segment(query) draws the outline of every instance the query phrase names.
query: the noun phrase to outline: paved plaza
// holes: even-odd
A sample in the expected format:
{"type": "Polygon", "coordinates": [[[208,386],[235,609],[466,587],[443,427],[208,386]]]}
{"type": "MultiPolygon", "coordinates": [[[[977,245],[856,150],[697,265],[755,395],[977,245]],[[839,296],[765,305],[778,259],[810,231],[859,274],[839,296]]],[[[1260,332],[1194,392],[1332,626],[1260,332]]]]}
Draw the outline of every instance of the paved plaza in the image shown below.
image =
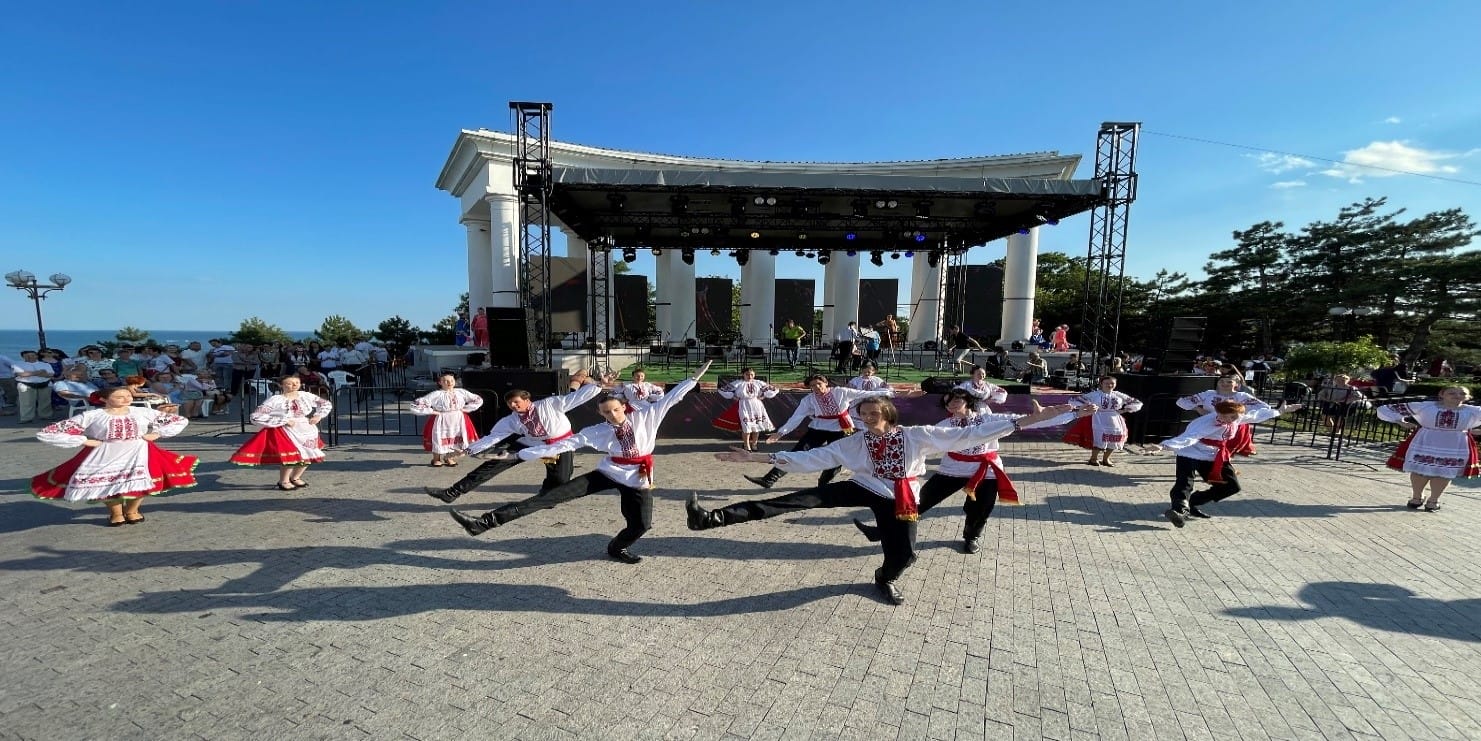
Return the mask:
{"type": "MultiPolygon", "coordinates": [[[[1125,457],[1115,469],[1087,467],[1080,451],[1045,441],[1008,442],[1004,454],[1026,506],[996,510],[977,556],[959,552],[960,500],[921,521],[918,563],[900,580],[908,603],[897,608],[880,601],[869,580],[880,553],[848,524],[852,511],[825,510],[695,534],[685,529],[682,501],[695,489],[708,507],[757,494],[740,476],[766,468],[718,463],[719,440],[675,440],[658,458],[654,529],[632,549],[647,559],[634,567],[606,559],[604,544],[622,526],[615,497],[590,497],[470,539],[420,487],[449,484],[468,468],[430,469],[415,438],[344,438],[298,493],[276,491],[273,473],[225,463],[242,436],[223,424],[199,424],[164,446],[202,457],[199,488],[149,500],[144,524],[106,529],[104,509],[33,501],[26,479],[71,453],[39,444],[10,417],[0,423],[0,737],[45,739],[858,738],[1248,739],[1267,738],[1481,738],[1481,488],[1453,488],[1439,514],[1407,511],[1405,477],[1362,462],[1328,462],[1312,449],[1264,445],[1258,459],[1240,466],[1246,493],[1209,509],[1216,517],[1175,531],[1163,518],[1173,457],[1125,457]]],[[[459,501],[463,509],[484,509],[534,493],[541,471],[528,463],[459,501]]]]}

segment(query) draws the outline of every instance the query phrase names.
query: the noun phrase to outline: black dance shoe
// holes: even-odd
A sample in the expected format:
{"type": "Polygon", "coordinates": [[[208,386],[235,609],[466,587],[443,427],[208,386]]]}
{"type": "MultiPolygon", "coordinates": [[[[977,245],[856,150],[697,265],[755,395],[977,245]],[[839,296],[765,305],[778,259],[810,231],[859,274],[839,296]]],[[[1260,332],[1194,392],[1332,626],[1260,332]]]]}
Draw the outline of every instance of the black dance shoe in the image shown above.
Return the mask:
{"type": "Polygon", "coordinates": [[[1212,519],[1212,516],[1200,510],[1196,507],[1188,507],[1187,514],[1199,519],[1212,519]]]}
{"type": "Polygon", "coordinates": [[[760,487],[770,489],[776,480],[769,474],[761,476],[755,476],[747,475],[743,476],[744,479],[760,487]]]}
{"type": "Polygon", "coordinates": [[[899,589],[894,581],[885,581],[882,577],[882,568],[875,570],[875,585],[883,597],[891,604],[897,606],[903,605],[905,601],[904,595],[899,589]]]}
{"type": "Polygon", "coordinates": [[[963,547],[964,554],[975,554],[979,552],[981,548],[980,543],[980,536],[974,536],[976,537],[964,538],[963,547]]]}
{"type": "Polygon", "coordinates": [[[1182,528],[1185,526],[1187,517],[1190,513],[1186,510],[1171,508],[1164,512],[1164,516],[1177,528],[1182,528]]]}
{"type": "Polygon", "coordinates": [[[881,540],[880,529],[876,526],[866,524],[857,518],[852,520],[855,526],[866,538],[870,542],[877,542],[881,540]]]}
{"type": "Polygon", "coordinates": [[[693,493],[691,497],[686,503],[687,529],[698,531],[723,526],[723,513],[718,510],[706,510],[699,505],[697,493],[693,493]]]}
{"type": "Polygon", "coordinates": [[[625,547],[621,549],[608,549],[608,553],[609,557],[617,561],[627,564],[632,565],[640,563],[643,559],[639,556],[630,553],[625,547]]]}
{"type": "Polygon", "coordinates": [[[466,515],[454,509],[450,509],[449,512],[452,518],[462,526],[468,534],[475,537],[495,527],[499,524],[495,518],[493,512],[488,512],[478,517],[466,515]]]}
{"type": "Polygon", "coordinates": [[[460,494],[444,489],[429,487],[423,487],[426,494],[431,497],[450,504],[456,500],[460,494]]]}

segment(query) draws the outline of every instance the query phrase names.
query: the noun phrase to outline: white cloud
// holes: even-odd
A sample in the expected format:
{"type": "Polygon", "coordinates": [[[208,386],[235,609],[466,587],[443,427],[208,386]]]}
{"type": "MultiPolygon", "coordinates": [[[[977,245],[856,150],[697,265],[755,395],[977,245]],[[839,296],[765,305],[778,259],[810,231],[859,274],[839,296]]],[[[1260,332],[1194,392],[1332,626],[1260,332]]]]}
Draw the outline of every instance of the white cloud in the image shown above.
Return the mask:
{"type": "Polygon", "coordinates": [[[1355,183],[1362,182],[1363,177],[1390,177],[1405,174],[1422,174],[1445,175],[1459,173],[1459,168],[1444,162],[1466,155],[1426,149],[1409,145],[1407,141],[1394,140],[1390,141],[1375,141],[1358,149],[1345,151],[1342,163],[1321,171],[1321,174],[1355,183]]]}
{"type": "Polygon", "coordinates": [[[1306,181],[1296,180],[1291,181],[1279,181],[1271,184],[1269,187],[1275,189],[1285,189],[1303,187],[1307,185],[1306,181]]]}
{"type": "Polygon", "coordinates": [[[1287,154],[1279,154],[1266,152],[1258,155],[1245,155],[1255,160],[1258,167],[1267,172],[1278,174],[1298,169],[1313,167],[1317,163],[1303,157],[1287,154]]]}
{"type": "Polygon", "coordinates": [[[1384,119],[1383,123],[1390,124],[1400,124],[1402,121],[1402,119],[1396,116],[1390,116],[1384,119]]]}

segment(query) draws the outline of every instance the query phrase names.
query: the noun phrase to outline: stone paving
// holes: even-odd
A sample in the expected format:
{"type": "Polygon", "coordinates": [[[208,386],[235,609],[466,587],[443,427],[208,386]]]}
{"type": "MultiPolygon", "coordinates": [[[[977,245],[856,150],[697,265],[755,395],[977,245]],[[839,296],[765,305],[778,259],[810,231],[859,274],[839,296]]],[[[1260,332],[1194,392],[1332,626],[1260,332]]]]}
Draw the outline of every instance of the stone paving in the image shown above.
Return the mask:
{"type": "MultiPolygon", "coordinates": [[[[199,489],[150,500],[144,525],[105,529],[103,509],[34,501],[26,478],[70,454],[38,443],[10,417],[0,427],[0,729],[0,737],[40,739],[493,738],[1054,738],[1481,738],[1481,569],[1479,488],[1452,489],[1440,514],[1406,511],[1403,475],[1356,463],[1329,463],[1307,449],[1265,445],[1258,460],[1241,465],[1246,493],[1210,509],[1217,518],[1175,530],[1161,518],[1172,473],[1171,456],[1123,458],[1115,469],[1090,468],[1076,450],[1043,441],[1008,443],[1004,455],[1027,504],[995,511],[980,555],[959,552],[960,507],[944,507],[921,522],[918,563],[902,579],[907,605],[883,604],[868,583],[879,553],[848,524],[853,512],[826,510],[697,534],[685,530],[682,502],[692,488],[711,506],[752,494],[738,475],[764,468],[714,462],[718,440],[679,440],[659,460],[655,529],[633,549],[648,558],[636,567],[609,561],[602,548],[621,523],[614,497],[590,497],[470,539],[419,488],[467,471],[428,468],[414,438],[351,438],[308,476],[312,488],[289,494],[272,489],[273,473],[224,463],[241,437],[222,424],[203,424],[165,447],[202,456],[199,489]]],[[[528,464],[459,501],[464,509],[482,510],[534,492],[540,471],[528,464]]]]}

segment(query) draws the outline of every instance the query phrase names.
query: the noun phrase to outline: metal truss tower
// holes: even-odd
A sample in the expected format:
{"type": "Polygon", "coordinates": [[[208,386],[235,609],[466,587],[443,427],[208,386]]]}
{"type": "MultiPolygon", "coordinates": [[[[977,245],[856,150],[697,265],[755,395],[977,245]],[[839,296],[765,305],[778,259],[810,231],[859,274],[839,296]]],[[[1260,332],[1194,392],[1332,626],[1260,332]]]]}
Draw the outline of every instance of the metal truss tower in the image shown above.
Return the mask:
{"type": "Polygon", "coordinates": [[[1130,206],[1136,197],[1137,179],[1135,163],[1140,122],[1104,122],[1097,135],[1094,178],[1102,187],[1102,202],[1091,211],[1091,219],[1079,347],[1088,366],[1099,374],[1102,360],[1117,354],[1123,299],[1124,271],[1130,206]]]}
{"type": "Polygon", "coordinates": [[[520,297],[525,310],[530,368],[551,368],[551,310],[549,298],[551,291],[551,236],[549,203],[552,190],[552,164],[550,156],[550,102],[509,102],[516,139],[515,157],[513,161],[515,190],[520,202],[520,297]]]}
{"type": "Polygon", "coordinates": [[[598,242],[588,243],[589,264],[590,304],[589,338],[590,366],[595,376],[610,370],[610,350],[613,340],[612,324],[610,314],[611,299],[614,294],[611,246],[610,238],[603,237],[598,242]]]}

